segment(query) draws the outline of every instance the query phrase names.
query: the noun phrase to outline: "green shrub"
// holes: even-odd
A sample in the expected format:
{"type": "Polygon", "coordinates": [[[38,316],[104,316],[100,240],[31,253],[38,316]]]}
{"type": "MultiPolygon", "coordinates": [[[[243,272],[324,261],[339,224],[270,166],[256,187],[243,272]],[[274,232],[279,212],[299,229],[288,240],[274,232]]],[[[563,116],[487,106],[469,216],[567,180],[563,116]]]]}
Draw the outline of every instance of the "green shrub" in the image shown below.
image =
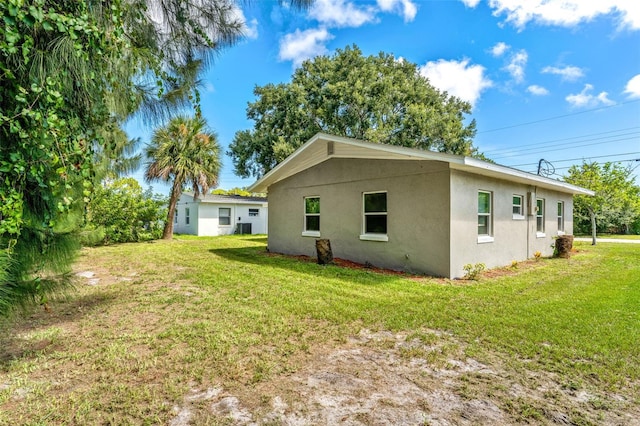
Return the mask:
{"type": "Polygon", "coordinates": [[[82,234],[83,245],[91,245],[143,241],[157,239],[161,237],[166,215],[166,200],[158,195],[153,195],[150,190],[144,191],[137,181],[132,178],[123,178],[97,188],[88,206],[87,225],[82,234]]]}
{"type": "Polygon", "coordinates": [[[483,263],[478,263],[474,264],[466,264],[463,268],[465,272],[465,276],[464,277],[469,280],[477,280],[482,271],[486,270],[486,265],[483,263]]]}

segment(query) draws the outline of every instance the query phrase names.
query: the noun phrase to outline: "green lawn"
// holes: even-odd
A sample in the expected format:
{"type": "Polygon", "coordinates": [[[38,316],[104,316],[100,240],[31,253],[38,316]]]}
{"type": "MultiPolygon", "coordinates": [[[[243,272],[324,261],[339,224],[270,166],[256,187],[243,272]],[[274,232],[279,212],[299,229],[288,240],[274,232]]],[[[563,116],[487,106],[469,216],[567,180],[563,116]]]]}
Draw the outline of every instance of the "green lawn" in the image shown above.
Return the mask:
{"type": "MultiPolygon", "coordinates": [[[[526,391],[514,398],[511,391],[475,374],[466,376],[458,392],[460,397],[490,399],[513,422],[550,422],[551,413],[562,409],[575,424],[594,424],[629,413],[640,413],[640,245],[602,245],[576,244],[578,251],[569,259],[543,259],[488,273],[476,282],[398,276],[331,266],[265,253],[266,238],[257,236],[218,238],[178,237],[171,241],[83,249],[75,271],[94,271],[97,283],[79,279],[76,291],[50,304],[51,312],[38,311],[5,324],[0,339],[0,424],[166,424],[176,416],[175,408],[192,389],[219,386],[236,395],[244,395],[257,412],[269,405],[278,381],[304,369],[317,355],[341,348],[362,330],[404,332],[413,338],[430,339],[434,330],[446,336],[451,348],[431,357],[419,353],[409,354],[443,366],[449,357],[472,358],[504,372],[503,377],[526,391]],[[565,401],[565,393],[591,395],[582,405],[565,401]],[[562,391],[540,392],[542,377],[562,391]],[[542,393],[540,398],[527,398],[527,389],[542,393]]],[[[202,405],[194,413],[197,424],[230,424],[202,405]]]]}
{"type": "MultiPolygon", "coordinates": [[[[640,235],[635,235],[615,234],[597,234],[597,238],[600,239],[600,238],[605,239],[621,239],[636,240],[640,240],[640,235]]],[[[591,234],[587,235],[586,234],[584,235],[577,235],[580,237],[587,238],[591,238],[591,234]]]]}

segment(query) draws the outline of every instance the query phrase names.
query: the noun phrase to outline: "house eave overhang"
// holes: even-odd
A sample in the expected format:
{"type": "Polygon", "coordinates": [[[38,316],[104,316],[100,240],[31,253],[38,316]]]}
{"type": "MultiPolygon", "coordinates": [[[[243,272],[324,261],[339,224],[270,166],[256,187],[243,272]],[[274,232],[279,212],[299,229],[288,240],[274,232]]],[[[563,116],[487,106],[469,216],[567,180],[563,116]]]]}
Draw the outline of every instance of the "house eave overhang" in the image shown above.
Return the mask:
{"type": "Polygon", "coordinates": [[[369,159],[437,161],[447,163],[451,169],[462,171],[470,173],[573,194],[588,195],[595,195],[592,191],[573,185],[504,166],[486,162],[475,158],[383,144],[373,143],[350,138],[318,133],[283,161],[247,189],[253,192],[267,192],[270,186],[280,181],[332,158],[352,158],[369,159]]]}

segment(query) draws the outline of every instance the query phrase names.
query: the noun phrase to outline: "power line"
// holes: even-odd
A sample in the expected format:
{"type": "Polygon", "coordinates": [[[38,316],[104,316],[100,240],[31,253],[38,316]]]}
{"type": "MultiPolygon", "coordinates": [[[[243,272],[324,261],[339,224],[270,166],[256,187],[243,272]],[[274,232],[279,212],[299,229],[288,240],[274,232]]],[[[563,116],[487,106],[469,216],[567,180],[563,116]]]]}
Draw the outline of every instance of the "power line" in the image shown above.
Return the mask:
{"type": "Polygon", "coordinates": [[[550,117],[529,122],[521,123],[494,129],[486,130],[477,132],[477,134],[488,133],[529,125],[568,117],[606,109],[638,102],[640,102],[640,99],[636,100],[633,100],[617,104],[600,107],[562,115],[550,117]]]}
{"type": "MultiPolygon", "coordinates": [[[[561,142],[567,140],[580,139],[582,138],[620,132],[637,129],[640,129],[640,126],[634,126],[634,127],[619,129],[603,132],[594,133],[586,134],[579,136],[555,139],[544,141],[527,144],[518,146],[518,148],[533,146],[538,146],[550,143],[561,142]]],[[[514,148],[498,148],[491,150],[483,151],[484,154],[491,153],[495,153],[505,151],[512,151],[514,148]]],[[[622,135],[612,135],[611,137],[616,137],[622,135]]],[[[628,134],[639,133],[637,132],[632,132],[628,134]]]]}
{"type": "MultiPolygon", "coordinates": [[[[610,143],[636,139],[632,137],[633,138],[628,138],[616,139],[602,142],[602,141],[586,144],[584,144],[567,147],[552,149],[545,149],[528,151],[524,151],[524,153],[518,154],[513,154],[516,155],[527,155],[540,153],[557,151],[589,146],[606,144],[610,143]]],[[[508,158],[514,156],[512,155],[503,155],[496,157],[492,158],[493,160],[503,158],[508,158]]],[[[563,143],[559,145],[564,145],[563,143]]],[[[516,153],[519,151],[515,151],[516,153]]]]}
{"type": "MultiPolygon", "coordinates": [[[[625,160],[612,161],[615,163],[629,162],[633,162],[640,161],[640,159],[623,159],[625,160]]],[[[555,171],[562,170],[567,170],[574,166],[572,165],[573,166],[555,167],[555,171]]],[[[527,171],[527,172],[532,174],[536,174],[536,172],[534,171],[527,171]]],[[[558,175],[556,176],[564,177],[563,176],[557,173],[553,173],[553,175],[558,175]]]]}
{"type": "MultiPolygon", "coordinates": [[[[559,160],[554,160],[553,163],[560,163],[574,161],[583,160],[587,158],[589,159],[602,158],[612,157],[616,156],[631,155],[640,154],[640,152],[633,152],[629,153],[625,153],[615,154],[596,156],[585,156],[578,158],[559,160]]],[[[516,167],[534,165],[538,164],[538,161],[533,163],[529,163],[512,165],[508,167],[516,167]]],[[[620,161],[634,161],[630,160],[626,159],[620,161]]]]}

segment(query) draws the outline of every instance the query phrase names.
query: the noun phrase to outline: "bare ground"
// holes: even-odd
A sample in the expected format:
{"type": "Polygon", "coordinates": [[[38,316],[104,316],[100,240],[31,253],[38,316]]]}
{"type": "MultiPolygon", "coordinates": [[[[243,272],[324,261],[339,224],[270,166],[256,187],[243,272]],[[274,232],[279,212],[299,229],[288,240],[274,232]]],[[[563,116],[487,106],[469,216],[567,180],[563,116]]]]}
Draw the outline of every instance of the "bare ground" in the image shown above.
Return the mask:
{"type": "Polygon", "coordinates": [[[267,424],[290,425],[334,424],[353,425],[471,425],[486,424],[640,425],[640,410],[622,396],[613,394],[592,394],[585,391],[576,392],[559,383],[554,375],[542,372],[518,372],[502,365],[498,360],[487,365],[463,356],[463,347],[451,336],[431,330],[411,334],[364,330],[344,345],[316,355],[294,374],[274,379],[250,389],[227,390],[220,387],[193,390],[185,397],[183,405],[174,407],[175,416],[169,425],[178,426],[203,423],[245,425],[267,424]]]}

